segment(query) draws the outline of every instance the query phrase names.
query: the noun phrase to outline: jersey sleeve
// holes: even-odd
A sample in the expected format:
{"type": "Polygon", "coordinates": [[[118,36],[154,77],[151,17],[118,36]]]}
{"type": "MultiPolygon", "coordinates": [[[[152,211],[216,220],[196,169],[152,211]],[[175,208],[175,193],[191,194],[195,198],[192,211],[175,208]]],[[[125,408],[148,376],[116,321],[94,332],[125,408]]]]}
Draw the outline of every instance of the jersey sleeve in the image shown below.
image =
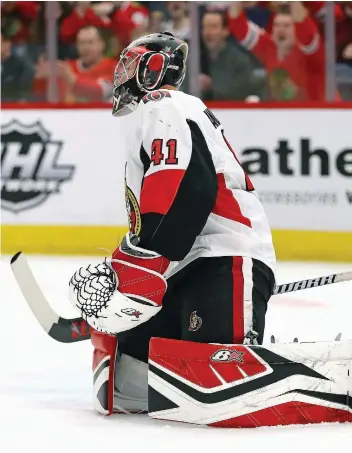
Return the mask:
{"type": "Polygon", "coordinates": [[[242,46],[255,55],[260,61],[265,62],[269,51],[275,46],[269,34],[257,25],[252,22],[247,20],[245,13],[241,12],[239,16],[235,18],[229,18],[229,30],[242,46]]]}
{"type": "Polygon", "coordinates": [[[140,236],[140,246],[156,252],[172,261],[180,261],[188,254],[196,238],[201,232],[215,204],[217,192],[217,179],[212,157],[204,137],[197,123],[188,119],[173,106],[171,98],[156,102],[152,101],[150,106],[145,106],[142,118],[142,144],[140,156],[144,166],[144,176],[140,198],[140,208],[142,220],[142,226],[140,236]]]}
{"type": "Polygon", "coordinates": [[[326,70],[324,64],[325,60],[324,49],[321,37],[318,30],[316,25],[312,19],[308,16],[301,22],[296,22],[295,24],[296,34],[300,50],[303,54],[307,60],[308,64],[318,70],[322,71],[326,70]]]}

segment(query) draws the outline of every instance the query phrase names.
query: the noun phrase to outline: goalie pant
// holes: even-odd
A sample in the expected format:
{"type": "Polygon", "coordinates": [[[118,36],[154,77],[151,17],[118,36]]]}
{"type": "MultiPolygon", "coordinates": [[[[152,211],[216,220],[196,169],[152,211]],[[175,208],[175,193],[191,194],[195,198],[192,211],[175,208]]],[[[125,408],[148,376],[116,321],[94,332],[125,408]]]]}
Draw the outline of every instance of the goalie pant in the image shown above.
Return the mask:
{"type": "Polygon", "coordinates": [[[118,383],[114,383],[115,367],[118,346],[119,352],[144,362],[148,361],[149,344],[151,337],[171,338],[182,340],[190,340],[202,343],[242,343],[247,335],[248,341],[262,342],[264,332],[267,303],[272,293],[274,285],[274,275],[269,267],[257,260],[246,257],[212,257],[210,258],[200,258],[191,263],[168,280],[168,288],[164,297],[162,310],[147,322],[117,335],[117,337],[96,332],[92,332],[92,341],[95,349],[93,362],[95,406],[98,411],[106,415],[113,413],[113,401],[115,386],[118,390],[118,383]]]}

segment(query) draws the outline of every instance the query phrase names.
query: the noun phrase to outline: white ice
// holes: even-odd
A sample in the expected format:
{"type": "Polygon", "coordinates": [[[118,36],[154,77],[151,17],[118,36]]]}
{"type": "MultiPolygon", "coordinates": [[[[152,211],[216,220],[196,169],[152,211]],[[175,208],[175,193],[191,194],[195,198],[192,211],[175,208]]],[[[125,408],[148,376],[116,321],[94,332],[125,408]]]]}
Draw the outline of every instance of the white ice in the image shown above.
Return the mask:
{"type": "MultiPolygon", "coordinates": [[[[0,313],[0,453],[84,453],[93,453],[106,451],[120,453],[148,452],[183,453],[191,450],[204,453],[235,453],[252,452],[289,453],[351,451],[352,441],[352,424],[340,424],[299,427],[248,429],[219,429],[193,426],[153,420],[145,416],[118,415],[106,418],[95,413],[91,403],[91,357],[92,349],[89,341],[75,344],[61,344],[54,341],[40,328],[25,302],[13,278],[9,264],[9,256],[2,259],[0,287],[1,294],[0,313]]],[[[352,283],[340,283],[321,288],[317,288],[275,297],[271,299],[267,322],[267,339],[272,333],[282,341],[291,340],[296,336],[301,340],[333,340],[338,332],[343,332],[343,338],[352,338],[352,283]]],[[[64,317],[76,316],[67,299],[68,280],[75,270],[82,265],[97,261],[97,257],[52,257],[32,256],[28,258],[36,277],[46,296],[54,308],[64,317]]],[[[352,264],[331,264],[279,263],[277,276],[280,283],[352,269],[352,264]]]]}

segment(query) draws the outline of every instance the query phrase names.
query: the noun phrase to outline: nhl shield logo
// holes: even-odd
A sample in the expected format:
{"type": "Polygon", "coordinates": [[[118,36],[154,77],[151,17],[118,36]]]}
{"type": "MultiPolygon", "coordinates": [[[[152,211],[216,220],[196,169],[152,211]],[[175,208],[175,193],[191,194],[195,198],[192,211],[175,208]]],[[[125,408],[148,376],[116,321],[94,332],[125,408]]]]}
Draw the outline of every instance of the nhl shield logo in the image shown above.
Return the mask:
{"type": "Polygon", "coordinates": [[[37,206],[42,203],[53,193],[58,193],[62,183],[71,179],[74,171],[74,166],[58,164],[59,157],[63,142],[51,140],[51,134],[39,121],[33,124],[25,125],[16,120],[12,120],[1,128],[1,204],[3,209],[16,213],[37,206]]]}

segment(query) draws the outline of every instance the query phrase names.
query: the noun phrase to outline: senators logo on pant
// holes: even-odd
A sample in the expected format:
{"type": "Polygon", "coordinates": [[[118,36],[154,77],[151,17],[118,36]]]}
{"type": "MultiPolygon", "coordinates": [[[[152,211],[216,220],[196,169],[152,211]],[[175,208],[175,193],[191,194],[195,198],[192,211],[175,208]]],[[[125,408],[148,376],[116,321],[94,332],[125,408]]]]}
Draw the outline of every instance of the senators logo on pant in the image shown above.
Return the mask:
{"type": "Polygon", "coordinates": [[[200,329],[202,325],[202,318],[201,318],[197,315],[197,311],[193,311],[190,316],[190,322],[188,330],[191,331],[196,331],[200,329]]]}

